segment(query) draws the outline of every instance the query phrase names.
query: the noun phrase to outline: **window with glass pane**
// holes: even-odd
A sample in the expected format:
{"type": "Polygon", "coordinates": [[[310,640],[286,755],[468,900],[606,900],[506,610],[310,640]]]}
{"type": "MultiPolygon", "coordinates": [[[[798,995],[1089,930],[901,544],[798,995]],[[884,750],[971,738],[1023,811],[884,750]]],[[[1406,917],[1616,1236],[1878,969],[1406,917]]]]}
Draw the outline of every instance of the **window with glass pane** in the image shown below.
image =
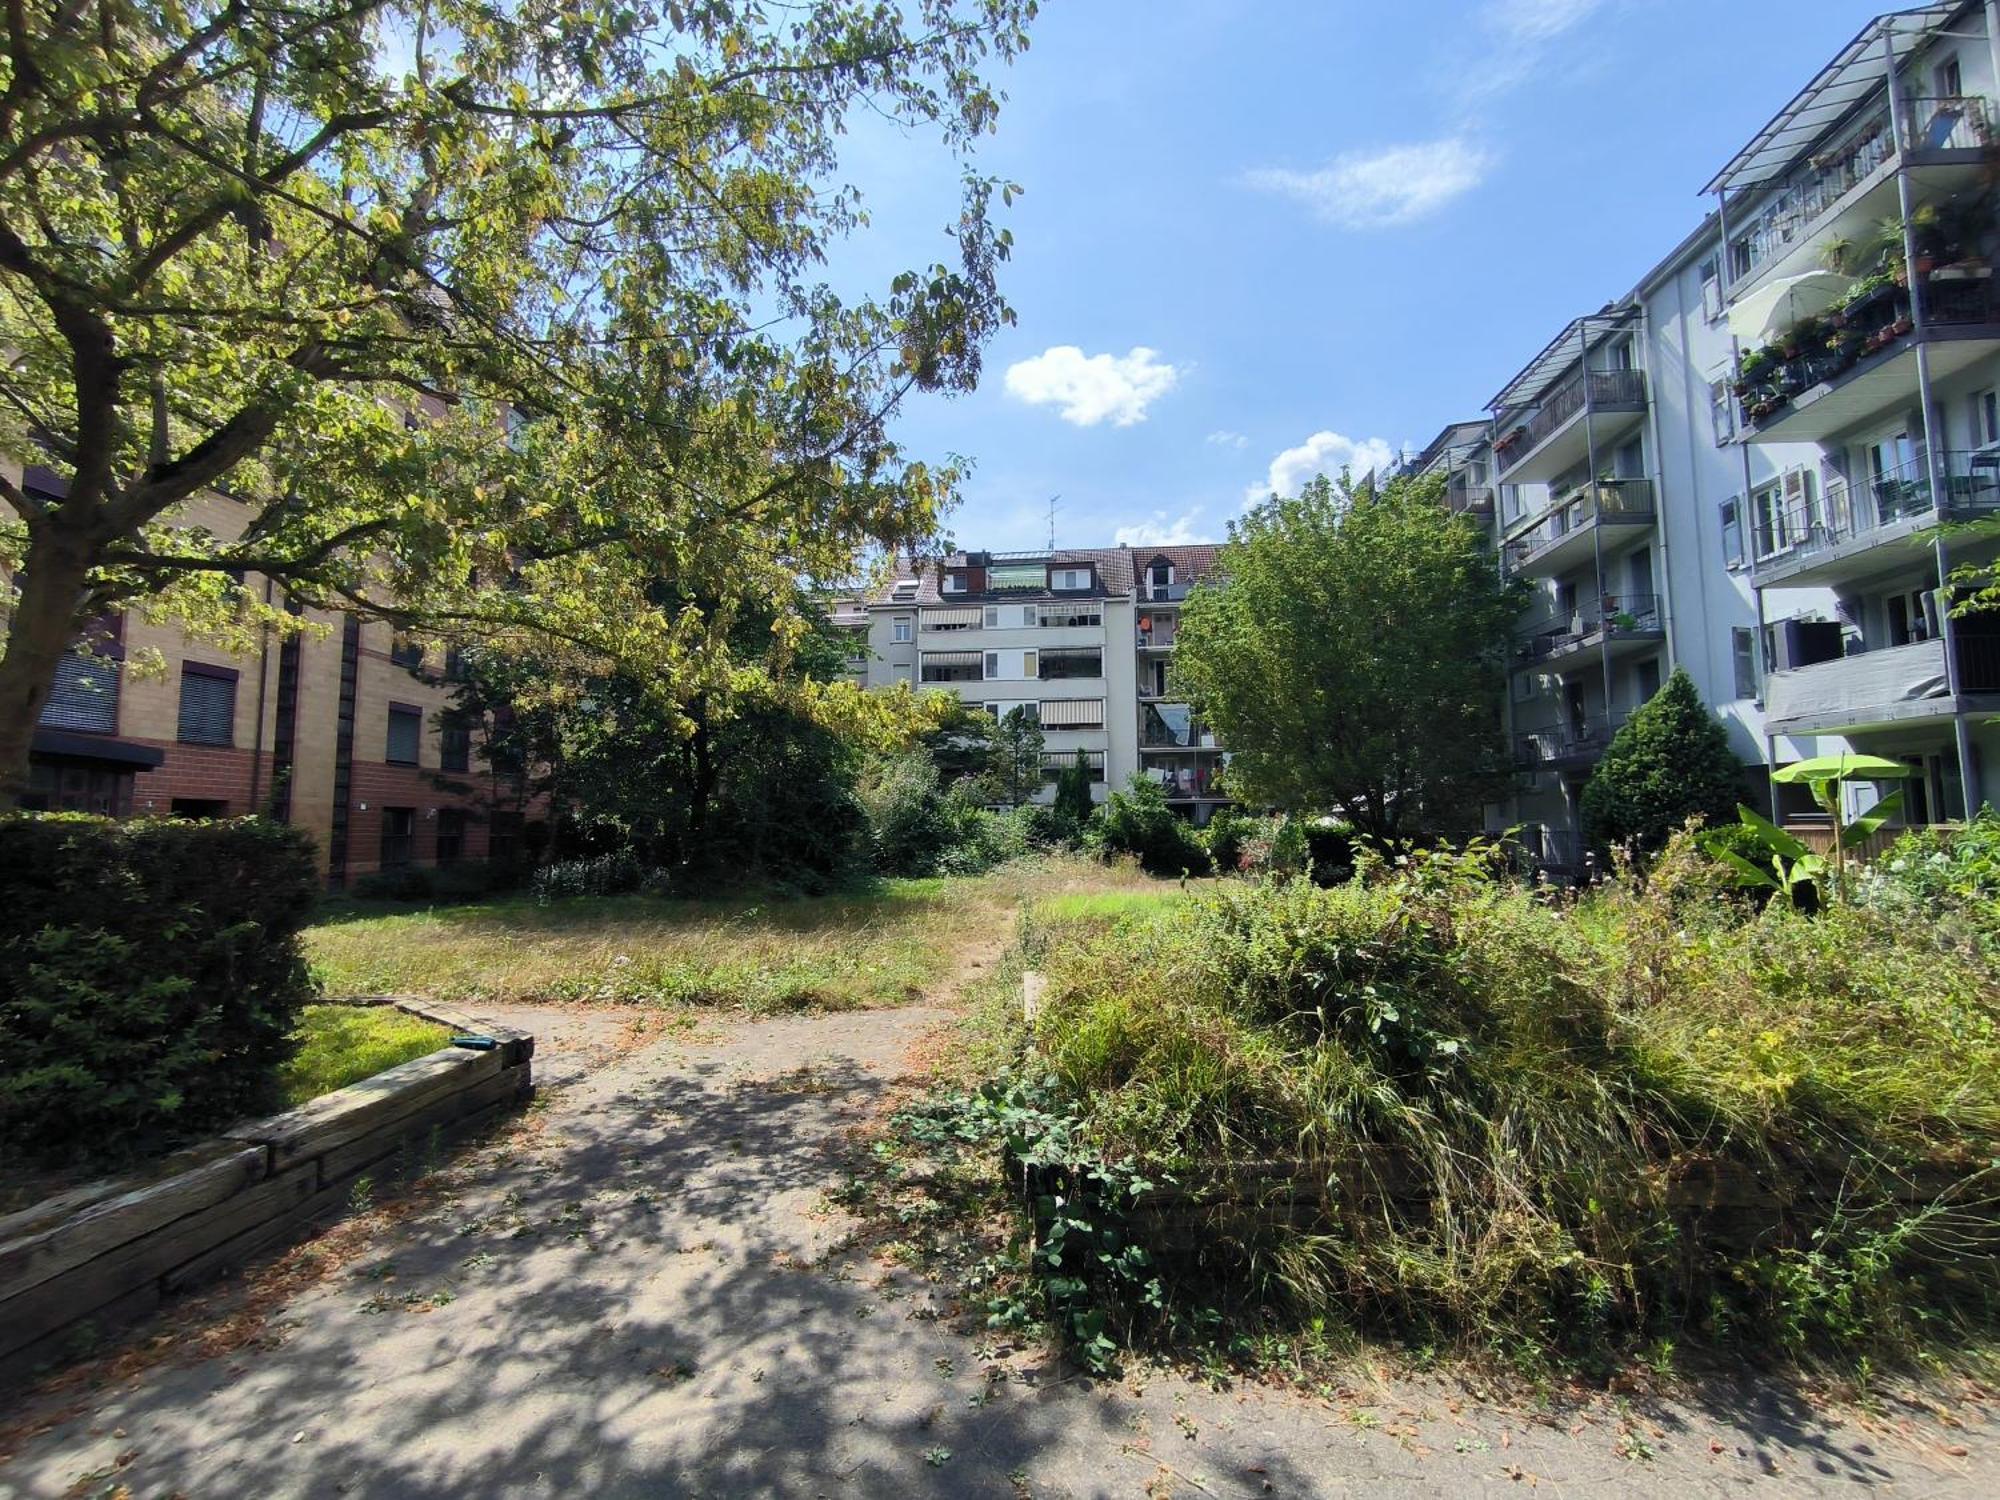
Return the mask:
{"type": "Polygon", "coordinates": [[[462,726],[448,726],[441,731],[440,742],[440,768],[445,771],[463,773],[469,771],[470,730],[462,726]]]}
{"type": "Polygon", "coordinates": [[[390,763],[414,765],[418,763],[422,724],[422,711],[414,707],[392,704],[389,708],[385,759],[390,763]]]}
{"type": "Polygon", "coordinates": [[[220,669],[204,669],[200,664],[188,663],[183,665],[178,716],[178,739],[181,743],[218,746],[233,745],[237,674],[220,669]]]}
{"type": "Polygon", "coordinates": [[[457,862],[463,855],[466,814],[462,809],[443,808],[438,811],[436,826],[436,861],[440,866],[457,862]]]}
{"type": "Polygon", "coordinates": [[[385,871],[406,868],[412,862],[413,854],[415,810],[411,808],[383,808],[381,834],[380,865],[385,871]]]}
{"type": "Polygon", "coordinates": [[[1732,637],[1735,696],[1740,699],[1753,699],[1757,696],[1756,640],[1754,630],[1744,627],[1734,627],[1732,637]]]}
{"type": "Polygon", "coordinates": [[[62,660],[39,722],[49,727],[96,733],[116,733],[117,725],[121,663],[109,657],[73,652],[62,660]]]}

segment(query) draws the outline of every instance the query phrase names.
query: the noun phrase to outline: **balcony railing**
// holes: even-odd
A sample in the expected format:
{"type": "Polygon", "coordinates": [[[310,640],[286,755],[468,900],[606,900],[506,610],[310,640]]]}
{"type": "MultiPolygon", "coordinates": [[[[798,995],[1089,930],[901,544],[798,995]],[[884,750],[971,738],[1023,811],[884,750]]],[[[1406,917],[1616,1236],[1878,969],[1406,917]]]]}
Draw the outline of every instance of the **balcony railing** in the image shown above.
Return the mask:
{"type": "MultiPolygon", "coordinates": [[[[1838,148],[1816,157],[1792,174],[1748,225],[1731,240],[1730,282],[1742,280],[1811,236],[1816,227],[1851,191],[1876,173],[1894,154],[1887,107],[1877,107],[1838,148]]],[[[1992,138],[1986,101],[1977,97],[1922,97],[1905,100],[1903,127],[1905,138],[1914,152],[1979,149],[1992,138]]]]}
{"type": "Polygon", "coordinates": [[[1592,715],[1566,724],[1550,726],[1521,733],[1516,740],[1516,762],[1523,768],[1530,769],[1594,758],[1606,748],[1624,721],[1625,714],[1592,715]]]}
{"type": "Polygon", "coordinates": [[[1582,371],[1544,395],[1532,417],[1496,445],[1503,466],[1519,462],[1588,406],[1594,408],[1625,408],[1644,405],[1647,398],[1644,372],[1633,368],[1582,371]]]}
{"type": "Polygon", "coordinates": [[[1943,504],[1939,506],[1924,454],[1895,468],[1853,483],[1830,474],[1824,476],[1821,495],[1815,500],[1794,502],[1755,519],[1754,540],[1759,567],[1802,560],[1913,519],[1976,516],[2000,512],[2000,452],[1948,452],[1940,455],[1944,491],[1943,504]]]}
{"type": "Polygon", "coordinates": [[[1177,635],[1177,628],[1171,616],[1150,626],[1136,629],[1136,646],[1141,650],[1168,650],[1174,646],[1177,635]]]}
{"type": "Polygon", "coordinates": [[[1186,599],[1192,587],[1192,583],[1182,582],[1159,584],[1142,579],[1139,586],[1139,598],[1141,603],[1156,603],[1179,602],[1186,599]]]}
{"type": "Polygon", "coordinates": [[[1509,539],[1503,552],[1510,570],[1526,566],[1535,556],[1600,519],[1641,520],[1652,518],[1655,508],[1652,482],[1643,478],[1605,479],[1585,484],[1556,503],[1531,528],[1509,539]]]}
{"type": "MultiPolygon", "coordinates": [[[[1911,290],[1887,281],[1827,316],[1807,319],[1768,345],[1746,356],[1735,389],[1745,427],[1753,430],[1772,423],[1800,393],[1841,378],[1856,365],[1914,332],[1911,290]]],[[[1921,285],[1922,312],[1928,327],[1961,327],[1988,324],[1997,320],[1990,276],[1934,277],[1921,285]]]]}
{"type": "Polygon", "coordinates": [[[1535,662],[1561,655],[1600,637],[1640,636],[1659,633],[1663,628],[1660,597],[1654,594],[1622,593],[1604,595],[1600,602],[1583,605],[1565,615],[1545,617],[1522,630],[1518,657],[1525,662],[1535,662]]]}
{"type": "Polygon", "coordinates": [[[1454,513],[1489,516],[1494,512],[1495,500],[1493,487],[1483,480],[1473,480],[1462,473],[1453,475],[1446,487],[1446,507],[1454,513]]]}

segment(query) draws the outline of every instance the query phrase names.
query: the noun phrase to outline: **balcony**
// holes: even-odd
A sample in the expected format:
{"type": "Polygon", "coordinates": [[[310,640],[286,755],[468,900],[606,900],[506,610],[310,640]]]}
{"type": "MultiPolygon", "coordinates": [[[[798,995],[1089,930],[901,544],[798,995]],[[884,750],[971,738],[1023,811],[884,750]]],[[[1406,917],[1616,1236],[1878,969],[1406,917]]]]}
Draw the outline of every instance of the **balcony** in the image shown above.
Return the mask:
{"type": "Polygon", "coordinates": [[[1853,483],[1827,473],[1818,500],[1793,502],[1755,525],[1756,581],[1760,587],[1842,584],[1909,563],[1911,549],[1925,545],[1925,534],[1940,521],[1970,519],[2000,513],[2000,450],[1973,453],[1950,452],[1940,455],[1944,494],[1939,505],[1923,454],[1896,469],[1853,483]]]}
{"type": "Polygon", "coordinates": [[[1517,768],[1528,771],[1579,768],[1594,763],[1608,746],[1627,715],[1621,713],[1588,716],[1571,722],[1525,731],[1517,735],[1515,760],[1517,768]]]}
{"type": "MultiPolygon", "coordinates": [[[[1914,404],[1917,342],[1910,289],[1886,281],[1873,286],[1863,282],[1862,295],[1827,316],[1806,319],[1771,344],[1746,356],[1735,388],[1746,442],[1824,442],[1876,416],[1914,404]]],[[[1922,285],[1923,342],[1928,344],[1933,382],[1943,381],[2000,349],[2000,317],[1996,317],[1991,276],[1984,270],[1946,269],[1922,285]]]]}
{"type": "Polygon", "coordinates": [[[1508,573],[1553,576],[1580,564],[1596,550],[1596,527],[1651,527],[1655,517],[1654,491],[1650,479],[1600,479],[1568,494],[1526,529],[1507,538],[1501,553],[1508,573]]]}
{"type": "MultiPolygon", "coordinates": [[[[1827,243],[1837,240],[1864,241],[1879,223],[1900,213],[1895,177],[1896,158],[1886,105],[1879,104],[1837,146],[1814,156],[1773,188],[1761,210],[1731,239],[1729,257],[1730,294],[1733,300],[1776,274],[1793,274],[1816,267],[1827,243]]],[[[1925,168],[1923,186],[1928,193],[1949,192],[1972,183],[1979,171],[1980,155],[1993,136],[1987,101],[1977,97],[1926,97],[1905,100],[1902,123],[1909,165],[1925,168]]]]}
{"type": "Polygon", "coordinates": [[[1547,393],[1538,403],[1533,415],[1513,428],[1494,445],[1501,475],[1511,483],[1544,482],[1588,458],[1593,441],[1607,445],[1639,423],[1648,407],[1645,372],[1633,368],[1581,371],[1547,393]]]}
{"type": "Polygon", "coordinates": [[[1601,600],[1559,617],[1546,617],[1524,628],[1514,661],[1517,669],[1552,667],[1604,647],[1614,656],[1632,653],[1665,639],[1660,597],[1655,594],[1605,594],[1601,600]]]}
{"type": "Polygon", "coordinates": [[[1138,598],[1140,603],[1162,604],[1177,603],[1185,600],[1194,585],[1188,582],[1179,582],[1164,584],[1154,583],[1142,578],[1138,586],[1138,598]]]}
{"type": "MultiPolygon", "coordinates": [[[[1176,619],[1169,615],[1149,623],[1141,623],[1136,632],[1137,649],[1142,652],[1164,652],[1173,650],[1178,633],[1176,619]]],[[[1141,615],[1142,622],[1147,617],[1141,615]]]]}
{"type": "Polygon", "coordinates": [[[1172,768],[1163,767],[1155,768],[1151,774],[1165,786],[1168,801],[1191,801],[1219,799],[1225,795],[1217,785],[1220,768],[1211,762],[1190,767],[1172,768]]]}
{"type": "Polygon", "coordinates": [[[1948,691],[1943,641],[1932,640],[1874,650],[1810,666],[1768,674],[1764,694],[1767,732],[1777,735],[1847,734],[1951,717],[1959,705],[1948,691]]]}
{"type": "Polygon", "coordinates": [[[1197,722],[1187,704],[1151,703],[1144,706],[1139,744],[1142,751],[1201,750],[1218,748],[1213,731],[1197,722]]]}
{"type": "Polygon", "coordinates": [[[1446,506],[1452,513],[1468,515],[1489,520],[1495,513],[1495,497],[1493,487],[1482,478],[1475,478],[1463,470],[1450,476],[1445,493],[1446,506]]]}

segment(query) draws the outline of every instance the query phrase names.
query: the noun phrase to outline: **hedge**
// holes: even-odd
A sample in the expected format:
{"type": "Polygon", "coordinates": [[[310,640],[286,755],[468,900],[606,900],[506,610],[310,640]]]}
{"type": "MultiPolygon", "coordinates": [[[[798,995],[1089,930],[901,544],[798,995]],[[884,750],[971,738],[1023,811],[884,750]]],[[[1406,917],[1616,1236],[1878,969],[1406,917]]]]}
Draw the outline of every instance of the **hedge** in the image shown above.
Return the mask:
{"type": "Polygon", "coordinates": [[[315,993],[299,937],[321,893],[314,845],[303,832],[257,818],[198,823],[162,820],[118,821],[72,814],[0,817],[0,1155],[47,1165],[106,1164],[173,1146],[277,1102],[277,1071],[288,1055],[299,1010],[315,993]]]}

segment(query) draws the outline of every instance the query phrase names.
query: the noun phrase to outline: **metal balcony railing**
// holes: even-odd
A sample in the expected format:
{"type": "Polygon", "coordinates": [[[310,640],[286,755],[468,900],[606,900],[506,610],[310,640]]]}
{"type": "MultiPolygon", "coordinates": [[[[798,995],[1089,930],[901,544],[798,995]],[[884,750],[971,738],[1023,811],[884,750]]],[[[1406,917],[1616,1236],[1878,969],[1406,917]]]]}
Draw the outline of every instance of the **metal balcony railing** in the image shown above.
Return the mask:
{"type": "MultiPolygon", "coordinates": [[[[1819,223],[1846,195],[1876,172],[1895,154],[1887,107],[1878,105],[1835,150],[1817,156],[1793,173],[1730,244],[1730,281],[1739,281],[1787,253],[1792,246],[1810,237],[1819,223]]],[[[1905,99],[1901,129],[1908,147],[1915,153],[1981,149],[1993,138],[1986,99],[1969,96],[1936,96],[1905,99]]]]}
{"type": "Polygon", "coordinates": [[[1581,371],[1543,397],[1533,415],[1518,434],[1504,440],[1503,465],[1518,463],[1588,406],[1595,408],[1625,408],[1646,403],[1645,373],[1635,368],[1581,371]]]}
{"type": "Polygon", "coordinates": [[[1455,514],[1492,515],[1495,504],[1494,490],[1490,484],[1482,480],[1471,479],[1462,474],[1456,474],[1448,482],[1446,492],[1446,507],[1455,514]]]}
{"type": "Polygon", "coordinates": [[[1895,468],[1853,483],[1831,473],[1822,475],[1821,494],[1814,500],[1796,501],[1753,519],[1753,539],[1759,567],[1805,559],[1906,521],[1935,515],[1939,520],[2000,513],[2000,452],[1969,453],[1955,450],[1940,455],[1944,492],[1942,506],[1934,491],[1926,458],[1921,454],[1895,468]]]}
{"type": "Polygon", "coordinates": [[[1623,713],[1593,715],[1567,723],[1526,731],[1516,737],[1516,764],[1529,769],[1596,757],[1607,747],[1626,717],[1623,713]]]}
{"type": "Polygon", "coordinates": [[[1652,482],[1646,478],[1610,479],[1590,482],[1570,492],[1550,507],[1532,527],[1509,539],[1503,552],[1511,570],[1524,566],[1539,553],[1604,517],[1620,520],[1644,520],[1654,515],[1655,505],[1652,482]]]}
{"type": "Polygon", "coordinates": [[[1599,637],[1638,636],[1660,632],[1664,628],[1660,596],[1649,593],[1607,593],[1596,603],[1582,605],[1565,615],[1542,617],[1520,631],[1519,658],[1525,662],[1536,662],[1566,653],[1599,637]]]}

